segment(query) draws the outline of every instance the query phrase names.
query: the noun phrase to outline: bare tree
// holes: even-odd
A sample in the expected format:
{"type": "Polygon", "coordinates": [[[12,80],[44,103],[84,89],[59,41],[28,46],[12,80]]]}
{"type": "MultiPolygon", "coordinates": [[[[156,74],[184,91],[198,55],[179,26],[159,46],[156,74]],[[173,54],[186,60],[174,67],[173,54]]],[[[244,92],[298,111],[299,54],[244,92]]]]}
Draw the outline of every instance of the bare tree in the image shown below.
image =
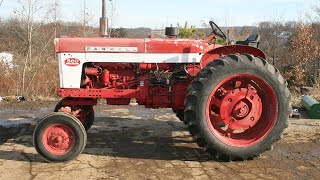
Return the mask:
{"type": "Polygon", "coordinates": [[[91,27],[90,29],[90,23],[93,21],[94,17],[94,13],[87,7],[87,3],[86,0],[83,0],[82,7],[79,19],[80,22],[82,27],[82,35],[84,36],[88,36],[92,34],[93,32],[91,27]]]}
{"type": "Polygon", "coordinates": [[[44,34],[42,34],[41,30],[45,22],[50,17],[48,17],[53,10],[53,8],[49,6],[40,0],[18,0],[19,5],[19,9],[15,10],[19,24],[16,25],[23,31],[15,31],[19,37],[20,36],[25,42],[27,48],[26,52],[22,52],[25,56],[23,64],[22,72],[21,89],[21,93],[24,94],[28,91],[27,82],[30,84],[34,79],[38,71],[39,70],[35,67],[40,65],[35,61],[42,57],[43,53],[49,45],[53,37],[49,41],[42,41],[47,38],[43,38],[44,34]],[[42,38],[38,37],[42,35],[42,38]],[[38,38],[36,41],[36,36],[38,38]]]}
{"type": "Polygon", "coordinates": [[[27,44],[28,48],[27,56],[26,57],[24,63],[22,78],[22,93],[25,93],[26,73],[28,65],[32,60],[32,55],[33,45],[32,41],[35,28],[35,21],[34,19],[37,12],[41,10],[42,7],[39,7],[38,4],[38,0],[33,1],[29,0],[30,1],[19,1],[22,7],[22,11],[20,11],[20,13],[22,17],[26,17],[26,28],[27,36],[25,40],[27,44]]]}
{"type": "Polygon", "coordinates": [[[283,63],[288,57],[289,46],[290,40],[290,35],[287,37],[283,37],[283,33],[287,32],[290,34],[293,32],[295,24],[290,22],[286,22],[282,21],[282,16],[284,16],[284,14],[275,14],[275,15],[267,19],[263,22],[259,22],[259,28],[258,32],[261,36],[260,44],[260,48],[264,50],[266,53],[268,57],[268,61],[279,68],[280,70],[283,65],[283,63]]]}
{"type": "Polygon", "coordinates": [[[318,14],[319,18],[320,18],[320,0],[318,2],[319,4],[316,4],[314,7],[315,12],[318,14]]]}
{"type": "Polygon", "coordinates": [[[109,22],[109,37],[111,37],[112,31],[115,28],[113,27],[116,22],[118,16],[116,8],[113,0],[109,0],[110,2],[110,6],[108,6],[108,10],[109,22]]]}
{"type": "Polygon", "coordinates": [[[4,0],[0,0],[0,8],[2,4],[4,0]]]}
{"type": "Polygon", "coordinates": [[[57,35],[58,23],[60,19],[60,10],[59,12],[60,8],[60,1],[58,0],[54,0],[53,8],[54,12],[53,16],[54,18],[54,36],[56,39],[57,35]]]}
{"type": "Polygon", "coordinates": [[[278,52],[277,54],[278,46],[278,39],[276,36],[276,34],[279,29],[279,25],[277,22],[273,22],[267,21],[268,22],[263,22],[259,23],[259,33],[261,34],[262,38],[261,45],[265,51],[266,51],[268,56],[272,59],[271,63],[274,65],[277,58],[278,52]]]}
{"type": "Polygon", "coordinates": [[[297,27],[295,35],[292,39],[291,46],[292,57],[288,63],[291,69],[288,73],[289,76],[294,77],[295,83],[299,85],[304,84],[310,80],[312,81],[309,85],[315,84],[317,80],[318,75],[319,63],[318,61],[320,57],[320,48],[319,41],[316,37],[316,34],[312,25],[308,24],[300,23],[297,27]]]}

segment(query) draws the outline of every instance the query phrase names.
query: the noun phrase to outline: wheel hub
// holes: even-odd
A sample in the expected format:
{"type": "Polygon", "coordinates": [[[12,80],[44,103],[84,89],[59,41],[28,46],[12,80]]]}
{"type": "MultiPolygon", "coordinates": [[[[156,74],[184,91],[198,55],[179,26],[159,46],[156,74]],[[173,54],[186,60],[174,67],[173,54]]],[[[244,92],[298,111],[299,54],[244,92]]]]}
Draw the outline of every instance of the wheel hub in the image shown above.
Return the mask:
{"type": "Polygon", "coordinates": [[[61,149],[65,149],[69,147],[70,143],[70,136],[64,129],[56,127],[57,128],[52,129],[50,133],[48,135],[48,145],[52,147],[52,148],[61,149]]]}
{"type": "Polygon", "coordinates": [[[223,122],[227,127],[227,124],[230,131],[239,130],[243,131],[248,129],[256,124],[260,118],[262,110],[262,105],[260,97],[256,93],[255,89],[251,88],[239,88],[227,93],[225,97],[222,100],[220,111],[221,118],[223,122]]]}
{"type": "Polygon", "coordinates": [[[238,119],[246,117],[249,113],[250,112],[249,105],[243,101],[242,100],[236,104],[236,107],[235,105],[232,111],[233,117],[236,119],[238,119]]]}
{"type": "Polygon", "coordinates": [[[53,154],[58,155],[62,155],[67,153],[71,150],[74,145],[75,141],[74,137],[75,137],[74,131],[68,126],[64,124],[55,124],[50,126],[48,126],[43,135],[43,143],[46,149],[53,154]]]}

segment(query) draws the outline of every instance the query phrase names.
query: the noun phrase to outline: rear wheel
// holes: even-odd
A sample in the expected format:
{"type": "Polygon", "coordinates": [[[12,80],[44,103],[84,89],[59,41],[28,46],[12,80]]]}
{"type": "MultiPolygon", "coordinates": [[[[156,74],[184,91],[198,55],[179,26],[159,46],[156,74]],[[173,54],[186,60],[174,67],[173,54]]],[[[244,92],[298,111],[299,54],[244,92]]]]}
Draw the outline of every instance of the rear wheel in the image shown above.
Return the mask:
{"type": "Polygon", "coordinates": [[[64,106],[63,104],[63,100],[60,100],[57,104],[54,110],[54,112],[63,112],[74,115],[76,117],[81,121],[86,131],[88,131],[92,126],[94,122],[94,110],[92,106],[64,106]]]}
{"type": "Polygon", "coordinates": [[[185,115],[189,130],[200,147],[206,148],[206,150],[217,158],[231,160],[252,158],[259,155],[272,147],[273,143],[280,139],[282,134],[288,123],[288,116],[290,112],[290,93],[283,78],[280,74],[278,70],[269,64],[265,60],[249,55],[230,55],[214,61],[201,71],[191,84],[189,88],[185,103],[186,108],[185,115]]]}
{"type": "Polygon", "coordinates": [[[185,122],[184,117],[184,109],[172,109],[173,111],[179,119],[180,121],[185,122]]]}
{"type": "Polygon", "coordinates": [[[35,148],[38,153],[45,161],[52,162],[62,162],[71,160],[75,158],[82,152],[85,147],[87,139],[86,132],[81,122],[76,118],[68,114],[59,112],[51,114],[42,119],[37,125],[34,131],[33,137],[34,143],[35,148]]]}

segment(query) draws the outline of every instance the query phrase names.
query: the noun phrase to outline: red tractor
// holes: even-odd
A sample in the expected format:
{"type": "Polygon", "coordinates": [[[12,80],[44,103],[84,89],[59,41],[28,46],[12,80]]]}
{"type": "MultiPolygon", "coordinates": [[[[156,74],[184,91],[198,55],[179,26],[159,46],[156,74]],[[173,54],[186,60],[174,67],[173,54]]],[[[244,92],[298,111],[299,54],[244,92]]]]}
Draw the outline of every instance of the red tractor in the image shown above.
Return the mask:
{"type": "MultiPolygon", "coordinates": [[[[203,40],[177,39],[177,30],[173,28],[166,28],[167,38],[158,39],[154,38],[136,39],[94,38],[60,38],[55,40],[55,50],[59,58],[60,76],[60,87],[58,95],[63,98],[56,106],[55,112],[43,118],[36,127],[34,133],[34,144],[37,151],[44,160],[51,162],[61,162],[74,159],[82,152],[85,147],[87,139],[86,131],[94,124],[94,112],[93,107],[100,98],[106,99],[108,105],[128,105],[131,99],[135,99],[139,105],[143,105],[147,108],[172,108],[178,118],[186,124],[190,133],[199,146],[218,159],[231,160],[244,160],[253,158],[270,149],[275,142],[280,139],[284,130],[288,125],[288,117],[291,111],[290,104],[291,96],[284,79],[278,70],[267,62],[265,54],[258,48],[258,38],[249,38],[234,45],[228,45],[208,44],[217,37],[227,40],[226,36],[223,32],[214,22],[210,22],[212,29],[210,36],[203,40]]],[[[107,22],[103,16],[100,22],[107,22]]],[[[106,31],[106,27],[102,26],[102,31],[106,31]]]]}

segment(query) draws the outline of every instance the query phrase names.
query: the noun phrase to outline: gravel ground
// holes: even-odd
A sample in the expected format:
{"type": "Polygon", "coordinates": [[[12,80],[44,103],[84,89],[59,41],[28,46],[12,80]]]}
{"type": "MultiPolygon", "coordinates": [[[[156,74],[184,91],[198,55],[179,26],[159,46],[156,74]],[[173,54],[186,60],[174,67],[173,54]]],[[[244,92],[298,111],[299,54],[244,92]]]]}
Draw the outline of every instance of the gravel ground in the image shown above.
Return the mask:
{"type": "Polygon", "coordinates": [[[320,179],[320,120],[297,119],[291,119],[289,128],[285,132],[284,139],[275,145],[273,150],[265,153],[259,158],[243,162],[220,162],[214,159],[195,144],[186,129],[185,125],[177,119],[170,109],[149,110],[139,106],[104,106],[100,105],[95,107],[96,119],[94,126],[88,133],[88,141],[85,151],[76,159],[67,163],[45,163],[37,154],[32,143],[32,135],[34,127],[38,120],[53,109],[55,103],[37,102],[18,102],[14,103],[0,102],[0,179],[135,179],[320,179]]]}

